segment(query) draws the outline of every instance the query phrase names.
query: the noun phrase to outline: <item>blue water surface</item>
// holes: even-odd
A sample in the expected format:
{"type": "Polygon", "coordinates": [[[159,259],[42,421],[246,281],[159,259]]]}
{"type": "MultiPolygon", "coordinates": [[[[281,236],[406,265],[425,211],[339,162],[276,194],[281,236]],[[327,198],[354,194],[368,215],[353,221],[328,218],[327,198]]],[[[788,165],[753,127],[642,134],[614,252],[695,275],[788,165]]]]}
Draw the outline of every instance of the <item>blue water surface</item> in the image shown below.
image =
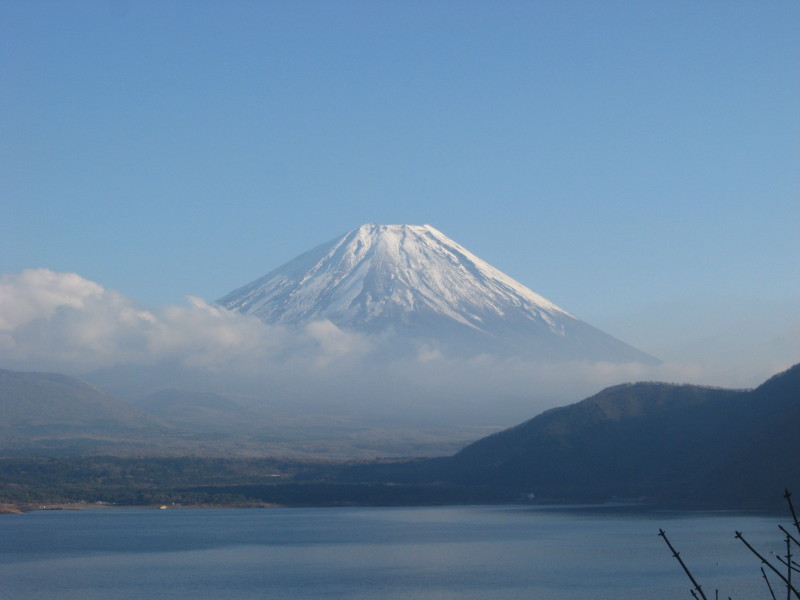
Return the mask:
{"type": "Polygon", "coordinates": [[[784,552],[778,525],[788,520],[743,514],[654,512],[622,507],[583,507],[472,506],[421,508],[211,509],[38,511],[21,515],[0,515],[0,598],[11,600],[131,600],[135,599],[212,600],[228,599],[485,600],[661,599],[691,598],[689,581],[657,533],[663,527],[711,598],[717,588],[722,598],[768,598],[757,560],[733,535],[737,529],[764,552],[784,552]]]}

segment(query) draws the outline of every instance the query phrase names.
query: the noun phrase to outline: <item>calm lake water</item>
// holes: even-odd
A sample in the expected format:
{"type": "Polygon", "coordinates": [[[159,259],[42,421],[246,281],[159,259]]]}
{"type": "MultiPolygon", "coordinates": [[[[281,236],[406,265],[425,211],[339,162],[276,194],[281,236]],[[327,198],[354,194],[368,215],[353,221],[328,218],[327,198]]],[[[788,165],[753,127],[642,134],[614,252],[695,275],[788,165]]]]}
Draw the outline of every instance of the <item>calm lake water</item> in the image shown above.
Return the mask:
{"type": "Polygon", "coordinates": [[[790,520],[739,514],[654,512],[608,507],[549,508],[516,506],[484,507],[153,510],[121,509],[40,512],[0,516],[0,598],[7,600],[185,600],[293,599],[428,600],[550,600],[691,599],[689,582],[657,532],[663,527],[710,597],[718,587],[721,598],[769,598],[757,561],[733,535],[739,529],[759,550],[782,552],[779,524],[790,525],[790,520]]]}

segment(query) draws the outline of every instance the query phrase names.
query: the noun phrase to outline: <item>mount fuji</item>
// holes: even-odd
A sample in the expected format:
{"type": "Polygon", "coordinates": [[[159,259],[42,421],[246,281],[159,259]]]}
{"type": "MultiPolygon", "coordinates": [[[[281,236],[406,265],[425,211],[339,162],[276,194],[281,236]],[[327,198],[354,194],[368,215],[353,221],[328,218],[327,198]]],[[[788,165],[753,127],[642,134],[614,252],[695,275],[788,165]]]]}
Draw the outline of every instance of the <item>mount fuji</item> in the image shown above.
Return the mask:
{"type": "Polygon", "coordinates": [[[315,321],[328,320],[342,330],[367,335],[384,352],[394,356],[427,353],[457,357],[488,355],[552,361],[576,361],[656,364],[660,361],[585,323],[492,266],[429,225],[385,225],[367,224],[309,251],[255,281],[224,296],[216,303],[230,310],[258,317],[267,323],[301,327],[315,321]]]}

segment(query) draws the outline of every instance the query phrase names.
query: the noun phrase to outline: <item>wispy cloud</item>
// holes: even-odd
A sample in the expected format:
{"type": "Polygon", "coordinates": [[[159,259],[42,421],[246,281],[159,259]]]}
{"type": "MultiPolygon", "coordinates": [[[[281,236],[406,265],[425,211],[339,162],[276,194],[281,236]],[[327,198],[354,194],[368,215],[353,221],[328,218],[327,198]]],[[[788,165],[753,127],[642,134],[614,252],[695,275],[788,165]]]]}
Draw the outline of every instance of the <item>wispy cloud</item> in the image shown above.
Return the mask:
{"type": "Polygon", "coordinates": [[[38,269],[1,277],[0,284],[0,364],[8,368],[57,371],[80,375],[117,368],[139,369],[132,385],[176,384],[169,379],[181,372],[183,380],[225,391],[247,392],[283,405],[338,407],[360,412],[406,414],[449,414],[458,418],[495,418],[506,423],[535,415],[543,409],[578,400],[607,386],[629,381],[650,380],[719,384],[723,373],[690,364],[667,363],[653,368],[637,364],[585,363],[543,363],[483,356],[467,359],[448,358],[433,348],[421,348],[417,356],[382,362],[371,359],[380,341],[342,330],[329,321],[319,321],[299,330],[267,325],[257,318],[236,313],[189,296],[187,305],[147,308],[121,294],[74,274],[38,269]]]}

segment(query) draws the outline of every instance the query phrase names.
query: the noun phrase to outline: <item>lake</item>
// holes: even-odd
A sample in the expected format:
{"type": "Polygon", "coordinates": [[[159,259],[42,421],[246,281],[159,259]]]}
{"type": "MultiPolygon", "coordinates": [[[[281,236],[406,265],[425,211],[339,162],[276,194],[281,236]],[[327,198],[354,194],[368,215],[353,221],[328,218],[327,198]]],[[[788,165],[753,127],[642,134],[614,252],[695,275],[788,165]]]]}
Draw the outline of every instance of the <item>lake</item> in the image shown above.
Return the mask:
{"type": "Polygon", "coordinates": [[[769,598],[756,558],[733,536],[738,529],[760,550],[784,553],[778,524],[791,525],[790,520],[745,514],[657,512],[625,507],[588,507],[470,506],[462,507],[264,509],[116,509],[38,512],[0,516],[0,598],[11,600],[170,600],[319,599],[402,600],[551,600],[690,599],[690,583],[657,532],[663,527],[711,599],[717,587],[722,598],[769,598]]]}

